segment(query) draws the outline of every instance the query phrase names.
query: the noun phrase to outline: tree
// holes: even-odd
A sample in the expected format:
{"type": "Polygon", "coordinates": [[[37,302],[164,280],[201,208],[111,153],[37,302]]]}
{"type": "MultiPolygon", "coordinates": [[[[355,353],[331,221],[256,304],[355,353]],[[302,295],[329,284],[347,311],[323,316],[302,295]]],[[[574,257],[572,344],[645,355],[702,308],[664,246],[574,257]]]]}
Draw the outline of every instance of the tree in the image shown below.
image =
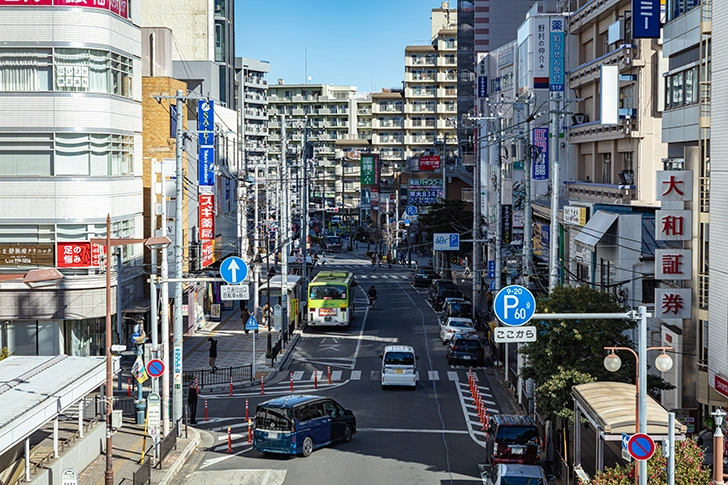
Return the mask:
{"type": "MultiPolygon", "coordinates": [[[[429,212],[418,216],[418,227],[421,233],[426,233],[430,236],[435,233],[457,233],[468,238],[471,236],[473,224],[473,211],[466,209],[465,201],[459,200],[446,200],[437,202],[431,206],[429,212]]],[[[472,243],[461,243],[459,252],[453,253],[459,256],[464,256],[472,253],[472,243]]]]}
{"type": "MultiPolygon", "coordinates": [[[[710,476],[710,471],[702,466],[704,453],[694,440],[689,439],[676,442],[675,449],[675,485],[709,485],[711,481],[710,476]]],[[[634,485],[634,478],[635,462],[625,465],[606,469],[592,478],[588,484],[592,485],[634,485]]],[[[647,461],[648,484],[653,485],[663,485],[667,483],[666,477],[667,459],[662,456],[661,447],[659,443],[652,458],[647,461]]]]}

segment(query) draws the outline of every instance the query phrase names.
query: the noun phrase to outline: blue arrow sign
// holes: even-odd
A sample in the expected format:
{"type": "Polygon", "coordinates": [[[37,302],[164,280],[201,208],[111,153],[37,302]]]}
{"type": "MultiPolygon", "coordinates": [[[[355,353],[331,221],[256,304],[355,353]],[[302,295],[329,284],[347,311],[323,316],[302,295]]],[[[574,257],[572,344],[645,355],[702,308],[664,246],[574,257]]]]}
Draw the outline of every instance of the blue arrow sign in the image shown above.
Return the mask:
{"type": "Polygon", "coordinates": [[[239,257],[232,256],[227,258],[221,263],[219,272],[221,277],[229,284],[234,285],[238,284],[245,280],[248,272],[247,264],[239,257]]]}
{"type": "Polygon", "coordinates": [[[246,322],[245,326],[245,330],[258,330],[258,323],[254,316],[252,314],[246,322]]]}
{"type": "Polygon", "coordinates": [[[528,322],[533,316],[536,306],[534,296],[527,288],[517,285],[511,285],[500,290],[494,299],[493,306],[496,316],[504,325],[511,326],[519,326],[528,322]]]}

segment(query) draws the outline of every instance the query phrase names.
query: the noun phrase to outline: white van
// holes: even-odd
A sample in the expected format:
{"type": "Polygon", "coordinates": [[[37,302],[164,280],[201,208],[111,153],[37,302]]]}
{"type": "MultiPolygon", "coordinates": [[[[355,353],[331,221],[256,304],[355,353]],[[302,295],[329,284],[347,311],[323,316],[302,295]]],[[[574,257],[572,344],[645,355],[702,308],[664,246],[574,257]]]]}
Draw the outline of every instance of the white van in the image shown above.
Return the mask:
{"type": "Polygon", "coordinates": [[[415,355],[414,347],[403,345],[389,345],[384,348],[383,354],[378,357],[382,359],[381,378],[381,385],[384,390],[388,386],[410,386],[413,390],[416,386],[417,375],[416,361],[420,357],[415,355]]]}

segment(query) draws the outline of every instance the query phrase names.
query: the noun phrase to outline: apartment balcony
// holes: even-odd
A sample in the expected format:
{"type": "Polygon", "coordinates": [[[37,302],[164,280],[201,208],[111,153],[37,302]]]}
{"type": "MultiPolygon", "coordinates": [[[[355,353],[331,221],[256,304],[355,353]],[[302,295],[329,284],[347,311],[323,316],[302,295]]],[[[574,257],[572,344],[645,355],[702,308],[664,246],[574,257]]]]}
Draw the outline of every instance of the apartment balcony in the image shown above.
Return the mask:
{"type": "Polygon", "coordinates": [[[246,93],[244,97],[245,99],[245,104],[268,104],[268,97],[264,95],[258,94],[254,94],[246,93]]]}
{"type": "Polygon", "coordinates": [[[698,304],[700,309],[708,310],[709,306],[709,275],[706,273],[699,273],[698,276],[699,283],[698,294],[699,300],[698,304]]]}
{"type": "Polygon", "coordinates": [[[267,111],[257,110],[245,110],[244,113],[244,118],[246,119],[261,120],[266,120],[268,119],[268,115],[267,111]]]}
{"type": "Polygon", "coordinates": [[[435,142],[434,136],[411,136],[407,142],[407,144],[412,145],[423,145],[434,146],[434,140],[435,142]]]}
{"type": "Polygon", "coordinates": [[[614,204],[616,203],[628,205],[630,201],[637,200],[637,193],[635,185],[622,185],[595,183],[587,181],[566,181],[567,195],[569,200],[585,202],[614,204]]]}
{"type": "Polygon", "coordinates": [[[438,73],[437,77],[437,81],[440,82],[457,82],[457,75],[453,73],[438,73]]]}
{"type": "Polygon", "coordinates": [[[575,144],[611,140],[615,140],[633,138],[641,138],[641,134],[637,130],[637,121],[635,116],[628,119],[621,119],[619,125],[602,125],[599,120],[570,126],[567,131],[569,139],[569,143],[575,144]]]}
{"type": "Polygon", "coordinates": [[[378,136],[378,140],[374,140],[374,144],[383,145],[400,145],[404,143],[404,139],[402,138],[397,138],[389,137],[384,139],[378,136]]]}
{"type": "Polygon", "coordinates": [[[434,56],[418,57],[413,58],[412,56],[405,56],[405,67],[415,67],[432,66],[436,66],[436,60],[434,56]]]}
{"type": "Polygon", "coordinates": [[[436,76],[434,73],[430,74],[423,74],[405,73],[405,82],[427,82],[431,83],[436,81],[436,76]]]}
{"type": "Polygon", "coordinates": [[[620,70],[635,67],[641,67],[645,65],[644,60],[635,58],[637,53],[637,46],[633,45],[627,44],[597,58],[588,61],[576,67],[568,74],[570,87],[575,89],[598,81],[601,73],[601,65],[618,65],[620,70]]]}
{"type": "Polygon", "coordinates": [[[446,57],[442,57],[438,58],[437,66],[440,67],[450,67],[454,68],[457,66],[457,62],[456,57],[453,56],[452,58],[446,57]]]}
{"type": "Polygon", "coordinates": [[[427,105],[422,105],[408,104],[405,109],[405,113],[414,115],[419,114],[434,114],[436,107],[434,103],[427,105]]]}
{"type": "Polygon", "coordinates": [[[266,136],[268,133],[268,129],[264,127],[262,128],[259,127],[255,125],[246,125],[244,131],[246,136],[266,136]]]}
{"type": "Polygon", "coordinates": [[[246,76],[244,79],[244,86],[248,86],[252,87],[263,88],[267,87],[267,80],[261,77],[255,76],[246,76]]]}
{"type": "Polygon", "coordinates": [[[371,109],[358,109],[357,112],[358,115],[363,115],[365,116],[373,114],[371,109]]]}
{"type": "Polygon", "coordinates": [[[291,113],[293,117],[294,116],[305,116],[307,113],[302,109],[293,109],[291,113]]]}
{"type": "Polygon", "coordinates": [[[569,22],[569,30],[570,34],[576,34],[583,28],[600,19],[612,14],[621,0],[593,0],[577,10],[571,15],[569,22]]]}
{"type": "Polygon", "coordinates": [[[384,120],[382,121],[376,120],[370,125],[374,129],[395,129],[399,130],[404,128],[404,120],[396,121],[391,120],[384,120]]]}

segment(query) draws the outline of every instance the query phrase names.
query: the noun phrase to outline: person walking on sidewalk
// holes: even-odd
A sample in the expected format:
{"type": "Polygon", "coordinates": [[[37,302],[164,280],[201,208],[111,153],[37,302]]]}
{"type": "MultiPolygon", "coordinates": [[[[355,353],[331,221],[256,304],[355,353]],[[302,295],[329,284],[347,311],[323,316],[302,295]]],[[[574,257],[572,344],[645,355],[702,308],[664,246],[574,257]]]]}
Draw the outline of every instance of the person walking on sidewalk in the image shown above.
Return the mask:
{"type": "Polygon", "coordinates": [[[240,315],[243,328],[245,331],[245,333],[248,333],[248,330],[246,329],[246,325],[251,315],[247,307],[248,306],[244,306],[242,310],[240,315]]]}
{"type": "Polygon", "coordinates": [[[392,252],[390,251],[388,251],[387,255],[387,259],[388,265],[391,269],[392,266],[392,252]]]}
{"type": "Polygon", "coordinates": [[[198,394],[196,385],[195,381],[192,381],[188,390],[187,402],[189,406],[189,412],[190,410],[189,419],[190,424],[196,424],[196,418],[198,398],[198,394]]]}
{"type": "Polygon", "coordinates": [[[269,326],[269,320],[271,313],[271,309],[269,303],[267,303],[263,306],[262,313],[263,325],[267,327],[269,326]]]}
{"type": "Polygon", "coordinates": [[[326,261],[326,257],[325,252],[322,252],[321,261],[321,266],[323,267],[325,265],[326,261]]]}
{"type": "Polygon", "coordinates": [[[371,257],[372,268],[372,272],[376,270],[377,260],[377,256],[375,252],[371,257]]]}
{"type": "Polygon", "coordinates": [[[212,337],[209,337],[208,340],[210,342],[209,355],[209,364],[211,368],[213,373],[218,369],[216,365],[217,351],[217,340],[212,337]]]}

